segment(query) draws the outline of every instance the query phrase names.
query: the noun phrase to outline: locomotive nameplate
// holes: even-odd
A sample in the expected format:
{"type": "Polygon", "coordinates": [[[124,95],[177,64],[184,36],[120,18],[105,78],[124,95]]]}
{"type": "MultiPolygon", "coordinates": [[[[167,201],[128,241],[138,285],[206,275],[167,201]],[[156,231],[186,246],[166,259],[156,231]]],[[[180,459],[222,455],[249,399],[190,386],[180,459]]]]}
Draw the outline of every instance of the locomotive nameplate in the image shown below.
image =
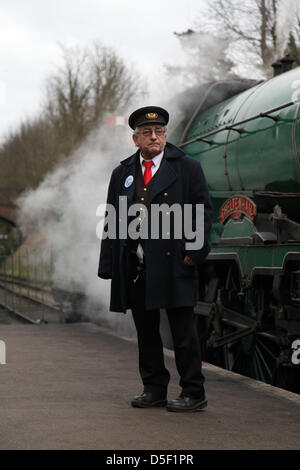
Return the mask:
{"type": "Polygon", "coordinates": [[[235,219],[241,218],[242,213],[251,220],[253,220],[257,213],[256,205],[250,198],[240,195],[236,195],[226,200],[222,206],[219,213],[220,221],[223,224],[228,217],[235,219]]]}

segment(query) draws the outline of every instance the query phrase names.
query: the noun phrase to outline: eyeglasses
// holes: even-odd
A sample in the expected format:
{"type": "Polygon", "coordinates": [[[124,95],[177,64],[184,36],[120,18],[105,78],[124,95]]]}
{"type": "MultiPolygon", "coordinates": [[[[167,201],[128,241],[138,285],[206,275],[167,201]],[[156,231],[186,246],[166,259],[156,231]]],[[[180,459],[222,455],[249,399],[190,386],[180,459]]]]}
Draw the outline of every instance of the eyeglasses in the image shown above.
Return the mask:
{"type": "Polygon", "coordinates": [[[155,136],[161,136],[165,134],[165,129],[161,128],[156,128],[154,129],[145,129],[139,132],[141,134],[146,137],[151,136],[153,132],[157,135],[155,136]]]}

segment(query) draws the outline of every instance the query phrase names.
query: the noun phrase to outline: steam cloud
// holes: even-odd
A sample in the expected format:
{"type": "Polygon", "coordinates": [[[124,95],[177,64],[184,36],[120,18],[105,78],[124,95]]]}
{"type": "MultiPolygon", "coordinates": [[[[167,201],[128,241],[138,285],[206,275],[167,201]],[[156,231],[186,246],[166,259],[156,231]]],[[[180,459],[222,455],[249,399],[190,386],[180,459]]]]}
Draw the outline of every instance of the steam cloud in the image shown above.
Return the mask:
{"type": "Polygon", "coordinates": [[[116,323],[123,314],[108,314],[109,296],[109,281],[100,280],[97,276],[100,242],[96,235],[96,228],[98,221],[96,215],[96,210],[99,204],[106,201],[108,183],[112,171],[120,161],[135,151],[130,144],[129,130],[120,127],[112,128],[103,128],[92,132],[85,141],[70,158],[68,163],[61,166],[47,176],[37,189],[26,192],[18,199],[19,213],[19,224],[23,232],[29,237],[35,231],[42,232],[44,241],[43,252],[52,253],[52,281],[57,287],[71,291],[85,294],[91,303],[98,306],[100,316],[109,322],[116,323]],[[122,150],[119,148],[122,142],[122,150]]]}
{"type": "Polygon", "coordinates": [[[279,58],[283,57],[289,38],[289,33],[292,29],[295,23],[295,19],[297,18],[297,11],[299,7],[299,0],[281,0],[278,7],[278,19],[276,31],[277,39],[277,50],[279,58]]]}

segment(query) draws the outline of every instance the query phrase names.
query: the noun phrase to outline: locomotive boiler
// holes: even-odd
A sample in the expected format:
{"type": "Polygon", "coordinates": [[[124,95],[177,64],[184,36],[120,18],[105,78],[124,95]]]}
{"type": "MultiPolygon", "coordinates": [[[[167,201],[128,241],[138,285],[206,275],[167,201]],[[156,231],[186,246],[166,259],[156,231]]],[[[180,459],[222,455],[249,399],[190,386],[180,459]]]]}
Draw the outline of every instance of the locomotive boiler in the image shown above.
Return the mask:
{"type": "Polygon", "coordinates": [[[300,393],[300,353],[297,348],[300,344],[300,68],[296,68],[266,81],[257,83],[247,80],[216,82],[201,88],[197,103],[193,95],[194,108],[184,103],[180,122],[174,130],[170,140],[181,147],[189,155],[199,160],[206,176],[214,209],[214,222],[210,238],[212,249],[203,266],[199,270],[200,284],[200,298],[196,310],[201,338],[207,360],[237,372],[300,393]]]}

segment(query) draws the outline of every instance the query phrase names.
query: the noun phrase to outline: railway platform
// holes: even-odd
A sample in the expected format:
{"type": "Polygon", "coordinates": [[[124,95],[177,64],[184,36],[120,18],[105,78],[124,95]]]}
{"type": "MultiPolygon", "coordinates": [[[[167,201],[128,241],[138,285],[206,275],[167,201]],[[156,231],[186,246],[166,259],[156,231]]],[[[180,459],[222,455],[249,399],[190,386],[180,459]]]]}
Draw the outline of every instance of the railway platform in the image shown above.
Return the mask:
{"type": "MultiPolygon", "coordinates": [[[[133,396],[142,392],[137,366],[137,347],[135,339],[125,338],[92,323],[64,324],[60,323],[32,324],[11,323],[0,325],[0,339],[6,343],[6,364],[0,364],[0,450],[72,450],[89,449],[118,451],[129,450],[272,450],[300,450],[300,396],[224,370],[204,362],[203,370],[206,380],[208,407],[201,412],[187,413],[172,413],[163,408],[145,409],[132,408],[130,402],[133,396]]],[[[165,351],[166,364],[171,373],[169,399],[176,398],[180,390],[172,351],[165,351]]]]}

